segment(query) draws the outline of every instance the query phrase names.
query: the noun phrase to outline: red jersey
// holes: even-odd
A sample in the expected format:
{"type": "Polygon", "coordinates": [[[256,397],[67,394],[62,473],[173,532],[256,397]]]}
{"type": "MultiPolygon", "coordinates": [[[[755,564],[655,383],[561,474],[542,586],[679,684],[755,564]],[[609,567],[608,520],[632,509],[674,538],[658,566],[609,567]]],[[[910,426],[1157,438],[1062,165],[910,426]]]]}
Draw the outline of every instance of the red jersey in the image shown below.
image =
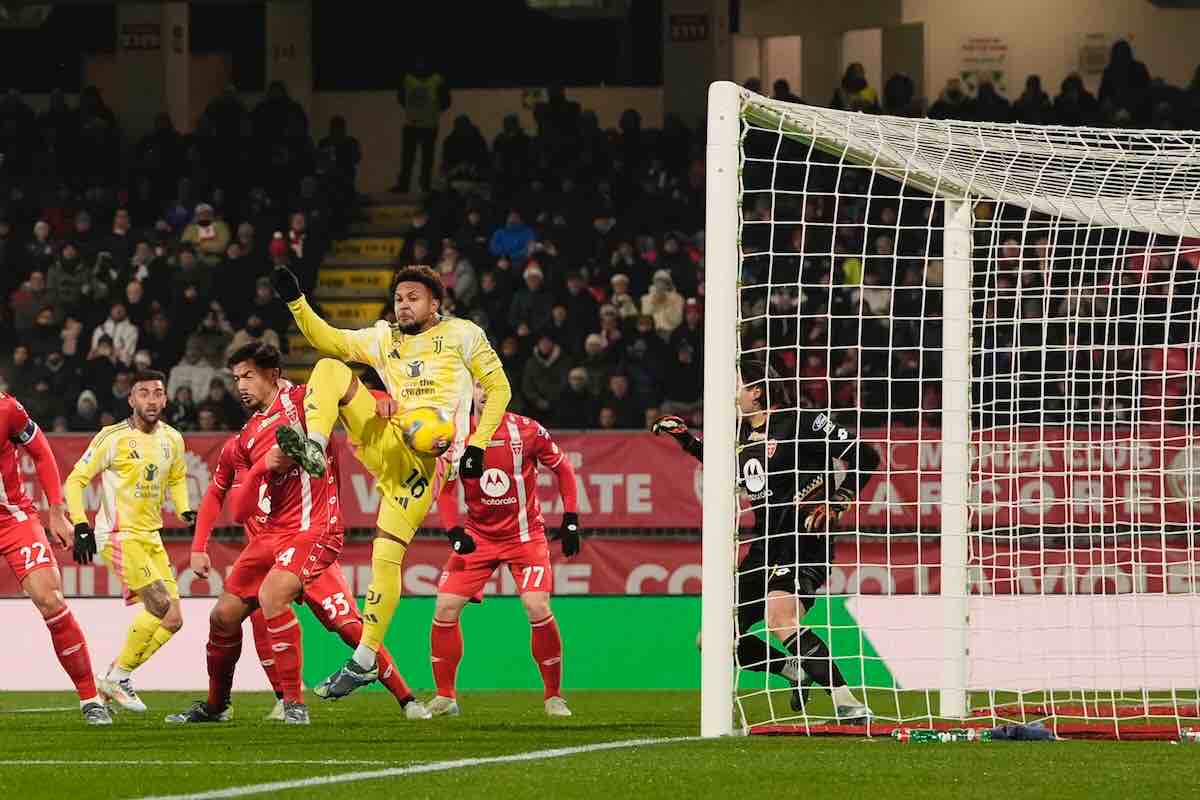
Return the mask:
{"type": "MultiPolygon", "coordinates": [[[[220,453],[212,479],[213,484],[226,496],[235,483],[240,483],[241,477],[245,472],[245,467],[239,464],[240,454],[240,436],[234,436],[227,440],[220,453]]],[[[261,533],[267,521],[267,514],[256,514],[246,519],[242,524],[248,539],[261,533]]],[[[266,480],[256,492],[260,504],[265,493],[266,480]]]]}
{"type": "Polygon", "coordinates": [[[26,495],[21,476],[17,446],[28,446],[40,430],[17,399],[9,394],[0,393],[0,526],[27,520],[37,514],[33,499],[26,495]]]}
{"type": "MultiPolygon", "coordinates": [[[[341,530],[343,526],[338,505],[339,475],[332,449],[326,451],[329,462],[325,475],[319,478],[312,477],[297,465],[281,475],[270,474],[257,490],[260,515],[255,518],[256,533],[298,533],[313,530],[341,530]]],[[[248,468],[262,458],[276,443],[276,429],[283,425],[293,425],[305,431],[304,385],[282,386],[268,407],[252,415],[237,436],[234,457],[234,474],[248,468]]]]}
{"type": "Polygon", "coordinates": [[[550,469],[558,468],[565,456],[541,424],[529,418],[506,411],[487,448],[484,460],[484,472],[480,479],[462,479],[464,493],[468,508],[468,516],[465,527],[471,534],[495,541],[545,539],[545,525],[536,491],[538,462],[550,469]]]}

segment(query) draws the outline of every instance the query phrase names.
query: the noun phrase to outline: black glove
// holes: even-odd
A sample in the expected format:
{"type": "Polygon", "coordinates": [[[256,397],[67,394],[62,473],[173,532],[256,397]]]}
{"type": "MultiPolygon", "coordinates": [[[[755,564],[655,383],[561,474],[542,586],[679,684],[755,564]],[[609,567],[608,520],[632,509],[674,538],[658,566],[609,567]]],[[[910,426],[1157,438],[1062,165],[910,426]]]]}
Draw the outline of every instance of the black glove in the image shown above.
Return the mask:
{"type": "Polygon", "coordinates": [[[188,511],[181,514],[180,517],[188,526],[190,533],[194,535],[197,516],[197,512],[193,511],[188,511]]]}
{"type": "Polygon", "coordinates": [[[297,277],[290,269],[282,265],[276,265],[271,274],[271,280],[276,292],[285,303],[289,303],[300,298],[302,293],[297,277]]]}
{"type": "Polygon", "coordinates": [[[811,533],[826,531],[844,515],[856,498],[855,493],[848,488],[842,487],[837,489],[832,499],[826,502],[819,503],[806,517],[804,526],[806,531],[811,533]]]}
{"type": "Polygon", "coordinates": [[[459,526],[450,529],[445,533],[454,551],[457,555],[467,555],[475,551],[476,547],[475,541],[471,535],[467,533],[463,527],[459,526]]]}
{"type": "Polygon", "coordinates": [[[565,557],[570,558],[578,554],[582,548],[582,543],[579,529],[578,514],[574,512],[564,512],[560,528],[551,538],[561,540],[562,546],[562,552],[565,557]]]}
{"type": "Polygon", "coordinates": [[[689,432],[686,423],[681,417],[673,415],[667,415],[657,418],[650,428],[654,435],[668,435],[680,441],[689,436],[689,432]]]}
{"type": "Polygon", "coordinates": [[[479,447],[472,445],[468,445],[460,459],[459,466],[459,475],[464,478],[475,479],[481,478],[483,474],[484,451],[479,447]]]}
{"type": "Polygon", "coordinates": [[[79,564],[91,564],[97,552],[97,548],[95,536],[92,526],[84,522],[75,524],[73,554],[75,562],[79,564]]]}

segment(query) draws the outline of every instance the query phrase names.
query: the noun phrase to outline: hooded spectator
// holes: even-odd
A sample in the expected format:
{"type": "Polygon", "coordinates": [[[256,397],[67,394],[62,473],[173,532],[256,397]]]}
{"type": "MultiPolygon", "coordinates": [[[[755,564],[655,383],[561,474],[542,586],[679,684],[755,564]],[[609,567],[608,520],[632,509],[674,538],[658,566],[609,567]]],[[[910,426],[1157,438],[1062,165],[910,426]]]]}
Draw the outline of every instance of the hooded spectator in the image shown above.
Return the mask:
{"type": "Polygon", "coordinates": [[[613,360],[610,353],[607,349],[604,336],[598,333],[594,333],[587,336],[584,343],[584,359],[581,367],[586,370],[588,377],[588,387],[593,396],[598,396],[607,385],[608,376],[612,369],[613,360]]]}
{"type": "Polygon", "coordinates": [[[1051,120],[1053,111],[1051,99],[1043,90],[1040,75],[1029,75],[1026,81],[1024,90],[1013,106],[1013,112],[1015,119],[1019,122],[1027,124],[1045,124],[1051,120]]]}
{"type": "Polygon", "coordinates": [[[191,385],[180,385],[175,391],[166,413],[167,418],[169,423],[178,430],[185,431],[193,430],[196,426],[196,409],[191,385]]]}
{"type": "Polygon", "coordinates": [[[99,419],[100,411],[95,392],[90,389],[84,389],[78,396],[75,405],[75,411],[70,418],[68,424],[69,429],[74,432],[88,432],[100,429],[99,419]]]}
{"type": "Polygon", "coordinates": [[[574,367],[567,374],[567,384],[559,400],[559,407],[554,419],[557,427],[569,429],[586,429],[594,424],[598,414],[598,402],[596,396],[590,391],[588,371],[583,367],[574,367]]]}
{"type": "Polygon", "coordinates": [[[184,230],[181,241],[192,244],[200,261],[207,266],[215,267],[223,257],[231,239],[230,229],[226,222],[215,218],[214,207],[208,203],[200,203],[195,208],[194,219],[184,230]]]}
{"type": "Polygon", "coordinates": [[[47,302],[55,307],[57,314],[64,315],[76,312],[92,294],[92,270],[84,265],[74,242],[69,241],[64,244],[58,257],[50,267],[46,280],[47,287],[46,296],[47,302]]]}
{"type": "Polygon", "coordinates": [[[562,349],[554,340],[550,332],[543,332],[538,336],[536,345],[524,368],[521,384],[523,397],[535,414],[549,416],[557,411],[559,399],[565,386],[566,376],[570,366],[565,357],[562,349]]]}
{"type": "Polygon", "coordinates": [[[638,306],[631,293],[629,277],[623,273],[618,273],[613,275],[610,281],[612,288],[612,294],[609,302],[616,308],[621,320],[629,320],[641,315],[638,306]]]}
{"type": "Polygon", "coordinates": [[[128,319],[127,309],[124,303],[117,302],[111,305],[108,317],[94,330],[92,342],[94,348],[102,336],[109,336],[113,343],[113,354],[116,361],[128,367],[132,362],[133,357],[137,349],[139,334],[138,328],[128,319]]]}
{"type": "Polygon", "coordinates": [[[174,397],[180,388],[185,386],[190,389],[193,398],[207,396],[213,378],[217,377],[217,368],[205,360],[202,344],[189,341],[181,361],[171,369],[168,380],[167,391],[168,396],[174,397]]]}
{"type": "Polygon", "coordinates": [[[247,345],[254,342],[262,342],[280,349],[280,338],[277,332],[266,327],[263,319],[257,314],[251,312],[246,319],[244,326],[235,333],[232,340],[226,349],[225,358],[228,359],[234,352],[247,345]]]}
{"type": "Polygon", "coordinates": [[[441,169],[446,178],[450,180],[478,180],[487,173],[490,160],[487,144],[482,134],[466,114],[460,114],[455,118],[452,129],[443,142],[441,169]]]}
{"type": "Polygon", "coordinates": [[[524,271],[525,288],[517,292],[513,298],[508,317],[509,324],[515,329],[522,322],[527,323],[531,330],[539,330],[550,323],[553,298],[544,285],[544,274],[537,262],[530,262],[524,271]]]}
{"type": "Polygon", "coordinates": [[[26,268],[32,270],[47,272],[56,259],[56,248],[51,236],[52,232],[49,224],[44,220],[40,220],[33,226],[33,239],[26,244],[26,268]]]}
{"type": "Polygon", "coordinates": [[[656,329],[666,338],[682,321],[683,315],[684,299],[675,289],[670,273],[664,269],[656,271],[650,291],[642,297],[641,307],[642,315],[653,316],[656,329]]]}

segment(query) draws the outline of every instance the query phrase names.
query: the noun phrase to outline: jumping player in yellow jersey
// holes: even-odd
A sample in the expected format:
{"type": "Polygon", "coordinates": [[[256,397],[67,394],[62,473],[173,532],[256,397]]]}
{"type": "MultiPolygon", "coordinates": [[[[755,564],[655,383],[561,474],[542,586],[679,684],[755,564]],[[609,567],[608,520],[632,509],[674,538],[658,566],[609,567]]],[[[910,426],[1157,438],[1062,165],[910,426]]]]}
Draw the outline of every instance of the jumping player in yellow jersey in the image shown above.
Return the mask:
{"type": "Polygon", "coordinates": [[[401,567],[408,545],[445,482],[455,477],[480,478],[484,454],[512,395],[499,359],[481,329],[472,322],[439,314],[446,292],[438,274],[426,266],[408,266],[396,273],[393,292],[396,326],[380,321],[365,330],[340,330],[329,325],[315,313],[301,293],[297,279],[286,267],[277,267],[272,276],[276,290],[289,307],[300,330],[316,350],[334,357],[320,360],[312,370],[305,399],[307,437],[284,425],[278,429],[277,440],[282,452],[311,474],[320,476],[325,470],[325,446],[339,416],[360,461],[377,479],[381,500],[372,557],[372,583],[368,590],[361,641],[346,664],[314,689],[317,695],[335,700],[377,679],[376,657],[401,596],[401,567]],[[394,421],[402,412],[419,406],[440,409],[455,421],[455,441],[442,459],[411,450],[394,421]],[[374,367],[385,384],[391,399],[385,417],[376,413],[376,401],[344,362],[356,362],[374,367]],[[468,439],[474,382],[483,386],[487,399],[475,431],[468,439]]]}
{"type": "Polygon", "coordinates": [[[143,712],[147,709],[132,687],[131,673],[162,647],[182,626],[178,587],[161,537],[163,504],[169,492],[178,516],[192,524],[195,517],[189,503],[184,441],[179,432],[159,419],[166,404],[165,375],[150,370],[137,373],[128,399],[133,412],[127,420],[105,428],[97,434],[64,483],[64,491],[77,542],[85,543],[86,558],[80,563],[89,563],[98,546],[103,561],[118,575],[126,591],[127,603],[142,602],[143,608],[133,619],[124,647],[97,686],[101,695],[131,711],[143,712]],[[97,475],[101,475],[101,504],[93,528],[88,524],[84,500],[84,489],[97,475]]]}

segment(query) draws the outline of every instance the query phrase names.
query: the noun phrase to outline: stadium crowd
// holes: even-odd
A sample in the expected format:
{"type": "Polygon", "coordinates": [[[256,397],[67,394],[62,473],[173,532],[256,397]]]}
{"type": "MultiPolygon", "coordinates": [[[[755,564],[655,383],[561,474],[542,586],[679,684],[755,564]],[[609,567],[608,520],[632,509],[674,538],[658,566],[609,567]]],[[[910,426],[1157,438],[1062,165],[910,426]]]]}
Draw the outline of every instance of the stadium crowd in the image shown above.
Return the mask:
{"type": "MultiPolygon", "coordinates": [[[[359,144],[340,117],[315,141],[305,112],[278,83],[251,109],[230,88],[210,103],[190,134],[177,132],[166,114],[137,142],[123,143],[120,122],[94,87],[83,91],[75,108],[56,92],[47,111],[36,115],[14,90],[0,101],[0,287],[8,301],[0,307],[0,380],[48,430],[92,431],[126,415],[131,370],[151,366],[170,375],[168,420],[181,430],[226,430],[240,427],[243,412],[228,388],[224,354],[255,338],[286,346],[290,314],[273,294],[267,274],[275,262],[288,262],[311,290],[323,256],[358,213],[359,144]]],[[[399,263],[430,263],[450,289],[449,310],[478,322],[491,336],[514,390],[513,407],[561,428],[642,428],[658,413],[676,413],[701,425],[704,289],[703,140],[670,113],[660,131],[643,128],[638,112],[626,110],[615,130],[602,130],[596,117],[554,86],[534,112],[535,129],[527,132],[513,113],[490,144],[466,114],[458,116],[442,145],[441,174],[405,233],[399,263]]],[[[806,196],[746,193],[742,281],[745,348],[770,348],[782,373],[796,378],[803,404],[863,409],[869,422],[935,423],[940,401],[939,206],[873,186],[874,195],[895,200],[834,202],[834,194],[864,194],[866,171],[821,167],[823,157],[761,130],[748,137],[744,186],[764,189],[805,175],[772,176],[768,158],[810,162],[806,196]]],[[[1051,99],[1031,75],[1020,98],[1011,104],[985,82],[971,98],[954,79],[928,111],[930,117],[1046,124],[1193,126],[1200,111],[1200,77],[1184,90],[1153,81],[1125,45],[1117,45],[1096,98],[1073,75],[1051,99]]],[[[926,111],[909,78],[895,74],[878,94],[853,64],[829,103],[836,108],[914,116],[926,111]]],[[[1005,240],[1011,254],[1030,252],[1046,243],[1005,240]]],[[[785,80],[774,82],[776,98],[797,101],[785,80]]],[[[992,364],[975,374],[1016,374],[1016,367],[992,364]]],[[[1007,281],[1032,280],[1019,271],[1007,281]]]]}

